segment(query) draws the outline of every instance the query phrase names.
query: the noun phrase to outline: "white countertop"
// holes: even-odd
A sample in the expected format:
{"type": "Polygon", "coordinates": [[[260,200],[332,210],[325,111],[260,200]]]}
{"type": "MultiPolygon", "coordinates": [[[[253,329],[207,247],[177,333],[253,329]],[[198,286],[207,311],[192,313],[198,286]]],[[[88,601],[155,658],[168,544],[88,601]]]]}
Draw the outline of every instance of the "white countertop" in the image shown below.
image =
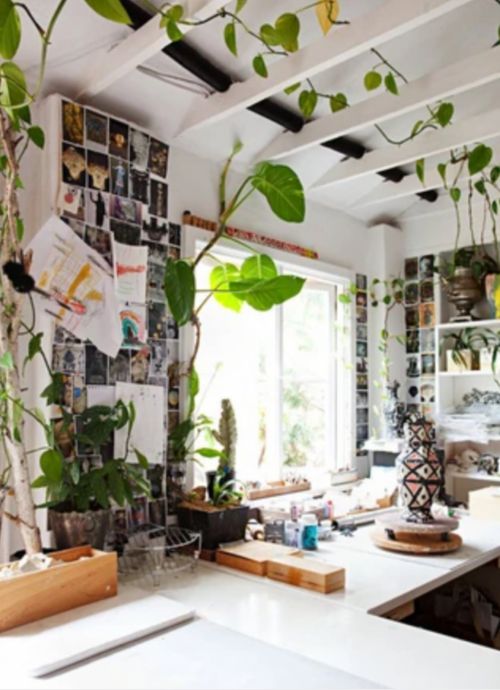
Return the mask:
{"type": "Polygon", "coordinates": [[[2,659],[1,688],[134,688],[220,688],[367,687],[371,684],[406,690],[431,687],[448,688],[500,688],[500,652],[375,616],[457,577],[461,574],[500,557],[500,524],[465,518],[459,528],[466,545],[460,551],[442,556],[418,557],[382,551],[374,547],[369,537],[370,527],[362,528],[352,537],[337,536],[336,541],[321,543],[318,556],[346,568],[346,589],[327,596],[201,562],[195,573],[182,573],[168,581],[157,593],[195,609],[200,620],[107,654],[45,679],[31,679],[22,675],[22,646],[17,658],[2,659]]]}

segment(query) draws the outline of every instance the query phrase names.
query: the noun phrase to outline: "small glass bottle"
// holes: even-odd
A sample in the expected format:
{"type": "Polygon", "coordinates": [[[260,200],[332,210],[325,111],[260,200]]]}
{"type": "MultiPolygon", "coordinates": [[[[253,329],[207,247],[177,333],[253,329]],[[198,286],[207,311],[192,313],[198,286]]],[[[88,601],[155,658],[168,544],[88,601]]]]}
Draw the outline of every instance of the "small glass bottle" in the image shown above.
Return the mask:
{"type": "Polygon", "coordinates": [[[300,521],[302,525],[302,548],[306,550],[316,550],[318,547],[318,523],[316,515],[310,513],[306,513],[301,517],[300,521]]]}

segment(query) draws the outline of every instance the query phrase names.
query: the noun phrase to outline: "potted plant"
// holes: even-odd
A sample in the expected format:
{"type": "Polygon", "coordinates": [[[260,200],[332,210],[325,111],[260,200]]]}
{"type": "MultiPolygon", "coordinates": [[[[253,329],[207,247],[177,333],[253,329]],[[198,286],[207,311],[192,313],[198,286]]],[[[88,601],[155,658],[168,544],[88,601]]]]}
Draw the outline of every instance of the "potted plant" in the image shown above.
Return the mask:
{"type": "Polygon", "coordinates": [[[453,341],[453,346],[446,350],[446,365],[447,371],[452,372],[471,371],[479,369],[479,353],[482,348],[489,349],[491,342],[491,336],[495,335],[487,329],[480,330],[472,327],[462,329],[456,333],[450,333],[445,336],[444,341],[453,341]]]}
{"type": "Polygon", "coordinates": [[[249,514],[249,506],[241,504],[245,495],[243,483],[233,480],[225,481],[224,474],[218,473],[214,480],[212,487],[212,496],[207,502],[205,499],[206,491],[204,487],[199,487],[186,496],[186,500],[178,507],[178,519],[181,526],[200,532],[202,536],[202,542],[203,548],[210,551],[216,549],[221,543],[225,543],[242,540],[244,536],[249,514]]]}
{"type": "Polygon", "coordinates": [[[133,449],[137,460],[137,465],[128,461],[129,442],[136,416],[133,404],[126,405],[119,400],[113,407],[98,405],[87,408],[80,417],[81,425],[78,430],[74,429],[71,415],[64,414],[62,433],[67,432],[70,444],[77,443],[84,454],[64,458],[60,450],[47,449],[41,456],[40,463],[42,474],[33,481],[33,488],[46,488],[46,502],[42,505],[49,508],[49,520],[58,550],[88,544],[102,550],[111,524],[111,506],[115,504],[121,507],[134,504],[134,496],[141,494],[150,495],[150,485],[144,474],[149,465],[144,455],[137,449],[133,449]],[[122,429],[126,434],[127,440],[124,458],[106,458],[105,451],[115,432],[122,429]]]}
{"type": "Polygon", "coordinates": [[[236,455],[237,433],[236,419],[233,407],[229,399],[224,399],[221,403],[221,411],[218,429],[210,429],[209,432],[213,437],[222,447],[220,451],[213,451],[219,455],[219,464],[216,470],[207,472],[207,483],[208,495],[212,500],[214,497],[214,487],[216,479],[223,480],[227,482],[235,479],[235,461],[236,455]]]}

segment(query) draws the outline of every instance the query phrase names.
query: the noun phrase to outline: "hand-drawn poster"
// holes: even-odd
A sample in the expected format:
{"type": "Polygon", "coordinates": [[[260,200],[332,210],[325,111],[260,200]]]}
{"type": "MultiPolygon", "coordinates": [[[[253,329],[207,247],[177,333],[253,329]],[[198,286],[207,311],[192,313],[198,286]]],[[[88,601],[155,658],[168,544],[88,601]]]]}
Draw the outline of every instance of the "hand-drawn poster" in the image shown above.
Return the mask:
{"type": "Polygon", "coordinates": [[[121,323],[122,339],[121,347],[124,349],[135,350],[140,350],[146,347],[147,342],[146,315],[146,306],[140,304],[122,303],[119,314],[121,323]]]}
{"type": "Polygon", "coordinates": [[[116,289],[119,299],[126,301],[132,301],[140,303],[145,303],[146,299],[146,288],[148,249],[146,246],[139,246],[127,245],[117,242],[113,242],[114,271],[115,273],[116,289]]]}
{"type": "Polygon", "coordinates": [[[112,357],[116,356],[121,344],[121,327],[119,315],[119,304],[115,294],[114,278],[110,267],[102,256],[80,239],[67,224],[56,217],[51,217],[40,230],[27,248],[33,251],[33,260],[30,272],[39,291],[36,295],[45,311],[53,316],[59,325],[81,340],[89,339],[102,352],[112,357]]]}

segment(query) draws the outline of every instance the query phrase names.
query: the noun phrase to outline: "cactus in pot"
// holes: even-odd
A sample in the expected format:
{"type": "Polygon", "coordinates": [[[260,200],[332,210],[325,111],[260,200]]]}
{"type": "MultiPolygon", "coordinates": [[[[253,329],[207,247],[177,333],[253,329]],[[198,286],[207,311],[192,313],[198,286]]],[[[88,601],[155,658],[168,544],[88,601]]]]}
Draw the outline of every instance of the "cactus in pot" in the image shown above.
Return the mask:
{"type": "Polygon", "coordinates": [[[225,482],[234,480],[235,476],[236,447],[237,443],[237,429],[235,413],[230,399],[223,399],[221,403],[221,411],[218,428],[211,431],[214,438],[221,446],[220,458],[217,470],[207,472],[207,486],[209,498],[213,499],[214,489],[214,485],[216,481],[220,481],[225,482]]]}

